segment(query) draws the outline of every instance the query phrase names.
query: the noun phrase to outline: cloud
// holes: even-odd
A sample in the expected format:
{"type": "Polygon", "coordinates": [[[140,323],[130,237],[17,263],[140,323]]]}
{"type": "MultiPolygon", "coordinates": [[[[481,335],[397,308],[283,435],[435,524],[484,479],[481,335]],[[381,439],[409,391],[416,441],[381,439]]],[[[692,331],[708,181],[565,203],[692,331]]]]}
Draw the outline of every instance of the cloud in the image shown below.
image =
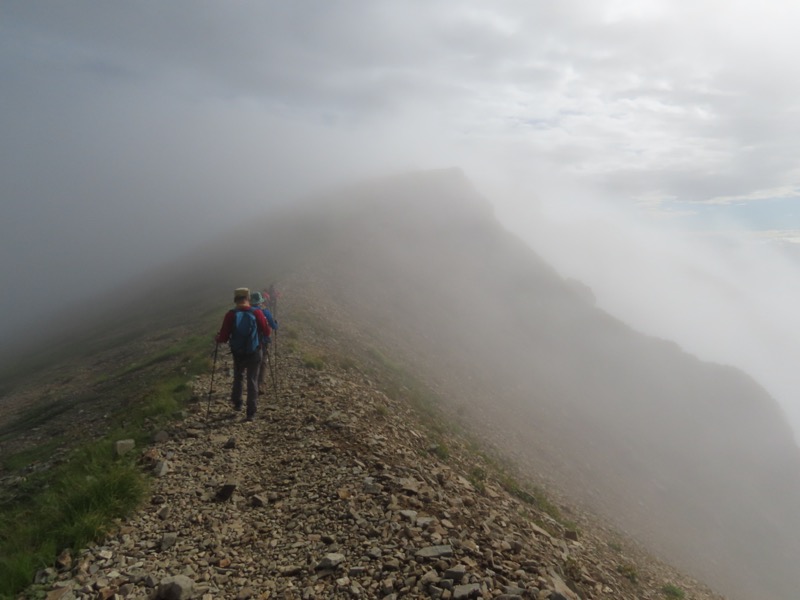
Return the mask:
{"type": "MultiPolygon", "coordinates": [[[[680,310],[692,310],[692,287],[704,298],[711,281],[753,275],[752,286],[736,283],[734,299],[760,288],[787,297],[776,280],[798,278],[784,249],[758,258],[785,266],[761,271],[732,246],[668,240],[683,228],[699,233],[754,227],[773,232],[795,230],[790,204],[800,188],[800,121],[797,108],[800,7],[782,2],[567,0],[561,2],[417,0],[372,3],[244,2],[232,6],[206,0],[94,4],[75,0],[46,5],[19,1],[5,2],[0,27],[0,129],[0,192],[3,198],[0,240],[1,311],[16,305],[19,288],[43,300],[55,286],[64,300],[78,301],[87,291],[110,286],[234,224],[338,180],[389,171],[459,165],[494,202],[505,223],[515,226],[546,213],[551,217],[616,221],[617,235],[600,235],[590,227],[570,245],[550,245],[548,255],[562,268],[589,281],[609,310],[638,323],[661,322],[684,332],[680,310]],[[667,294],[671,274],[685,295],[686,303],[652,303],[659,310],[644,316],[638,303],[649,304],[628,282],[643,280],[667,294]],[[615,251],[624,259],[593,269],[594,258],[613,257],[615,251]],[[707,264],[693,280],[683,267],[693,262],[707,264]],[[732,269],[723,248],[748,264],[732,269]],[[659,240],[659,258],[645,250],[650,239],[659,240]],[[646,272],[644,257],[649,255],[658,268],[646,272]],[[626,216],[632,206],[640,213],[638,220],[626,216]]],[[[791,316],[763,300],[750,306],[784,317],[787,335],[798,333],[791,316]]],[[[723,320],[706,338],[729,344],[723,320]]],[[[714,313],[710,310],[686,329],[699,330],[714,313]]]]}
{"type": "Polygon", "coordinates": [[[732,196],[723,196],[712,198],[706,201],[705,204],[722,205],[739,204],[756,201],[795,198],[800,197],[800,186],[783,186],[781,187],[754,191],[747,194],[732,196]]]}

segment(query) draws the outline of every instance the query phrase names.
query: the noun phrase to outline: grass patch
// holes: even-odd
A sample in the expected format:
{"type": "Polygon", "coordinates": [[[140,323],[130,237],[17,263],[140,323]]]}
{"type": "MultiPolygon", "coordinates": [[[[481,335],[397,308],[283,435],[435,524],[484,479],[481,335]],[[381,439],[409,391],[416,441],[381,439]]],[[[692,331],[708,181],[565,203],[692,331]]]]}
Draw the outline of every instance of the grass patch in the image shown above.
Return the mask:
{"type": "Polygon", "coordinates": [[[112,530],[116,520],[127,515],[140,503],[148,488],[148,479],[135,464],[136,453],[117,458],[113,449],[115,440],[131,437],[140,448],[148,442],[154,428],[174,416],[192,395],[191,380],[196,374],[210,370],[211,363],[207,353],[207,336],[184,339],[151,355],[134,369],[129,368],[116,373],[112,381],[98,377],[91,391],[69,398],[56,399],[49,404],[34,407],[0,431],[8,440],[14,440],[30,429],[60,417],[83,402],[88,410],[112,411],[108,422],[117,423],[116,427],[98,428],[97,437],[71,449],[63,447],[64,437],[48,438],[47,442],[23,449],[2,459],[2,468],[17,476],[19,482],[0,499],[0,598],[12,598],[31,583],[36,570],[52,565],[58,553],[69,547],[74,553],[112,530]],[[58,451],[63,452],[57,460],[48,460],[58,451]]]}
{"type": "Polygon", "coordinates": [[[303,366],[310,369],[319,370],[323,369],[324,365],[323,359],[317,356],[309,354],[303,354],[302,360],[303,366]]]}
{"type": "Polygon", "coordinates": [[[665,584],[661,589],[662,592],[666,597],[676,599],[682,599],[685,597],[685,593],[683,589],[679,587],[672,584],[665,584]]]}
{"type": "Polygon", "coordinates": [[[634,584],[638,582],[639,576],[638,571],[635,565],[630,563],[623,563],[625,564],[618,565],[616,569],[620,574],[634,584]]]}
{"type": "Polygon", "coordinates": [[[442,460],[447,460],[450,456],[450,452],[447,446],[443,442],[439,442],[434,446],[431,447],[430,452],[435,456],[442,460]]]}
{"type": "Polygon", "coordinates": [[[498,482],[505,490],[522,501],[535,507],[544,512],[563,525],[568,526],[573,524],[565,521],[560,512],[557,506],[553,504],[541,489],[531,486],[524,485],[507,473],[501,472],[497,474],[498,482]]]}
{"type": "Polygon", "coordinates": [[[470,482],[476,489],[479,493],[484,494],[486,490],[485,482],[487,478],[487,474],[485,468],[478,466],[476,466],[471,468],[468,474],[468,479],[470,482]]]}
{"type": "Polygon", "coordinates": [[[123,517],[140,503],[146,490],[146,480],[131,461],[115,460],[109,440],[101,440],[74,451],[68,460],[48,473],[48,484],[37,491],[4,505],[0,515],[0,597],[12,597],[29,584],[36,570],[51,565],[56,555],[66,547],[76,551],[109,531],[115,519],[123,517]]]}

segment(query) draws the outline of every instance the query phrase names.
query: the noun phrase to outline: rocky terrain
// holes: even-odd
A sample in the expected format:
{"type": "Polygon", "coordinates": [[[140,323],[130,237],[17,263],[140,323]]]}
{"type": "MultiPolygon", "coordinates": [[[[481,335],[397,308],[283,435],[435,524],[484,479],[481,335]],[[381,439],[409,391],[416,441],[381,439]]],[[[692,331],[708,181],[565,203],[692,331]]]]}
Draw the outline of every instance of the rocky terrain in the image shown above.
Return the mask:
{"type": "Polygon", "coordinates": [[[153,478],[147,502],[102,542],[75,555],[63,554],[54,568],[41,571],[28,594],[56,599],[163,598],[242,599],[413,598],[648,599],[665,598],[720,599],[718,595],[649,556],[629,540],[572,506],[559,506],[568,519],[556,520],[526,498],[511,494],[498,472],[470,441],[450,431],[431,438],[431,423],[401,398],[391,397],[357,365],[309,364],[299,349],[285,349],[279,365],[280,389],[261,396],[257,420],[248,423],[229,406],[230,362],[222,357],[217,364],[213,394],[209,394],[210,374],[197,378],[194,402],[168,430],[156,432],[150,448],[117,448],[136,453],[153,478]]]}

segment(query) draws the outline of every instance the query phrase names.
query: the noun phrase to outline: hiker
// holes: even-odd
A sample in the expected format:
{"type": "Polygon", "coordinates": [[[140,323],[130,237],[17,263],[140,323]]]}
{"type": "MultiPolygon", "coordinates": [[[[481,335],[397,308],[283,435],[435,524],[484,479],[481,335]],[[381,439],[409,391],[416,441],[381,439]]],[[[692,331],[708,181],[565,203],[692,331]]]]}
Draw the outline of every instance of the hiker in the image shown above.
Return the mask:
{"type": "MultiPolygon", "coordinates": [[[[251,295],[251,306],[259,309],[263,313],[266,320],[271,329],[277,332],[278,328],[278,324],[270,311],[266,306],[267,299],[259,292],[253,292],[251,295]]],[[[266,394],[266,376],[269,357],[271,339],[268,335],[262,342],[262,355],[260,367],[259,384],[260,393],[266,394]]]]}
{"type": "Polygon", "coordinates": [[[280,295],[275,286],[275,283],[270,283],[267,292],[265,292],[267,299],[267,305],[273,314],[277,314],[277,301],[280,295]]]}
{"type": "Polygon", "coordinates": [[[246,421],[252,421],[255,417],[258,393],[258,383],[262,352],[262,340],[268,338],[271,331],[262,311],[252,308],[250,302],[250,290],[246,288],[237,288],[234,292],[235,308],[226,313],[220,330],[215,339],[217,344],[229,342],[234,363],[234,371],[231,395],[231,401],[234,409],[239,412],[242,407],[243,379],[246,373],[247,381],[247,404],[246,421]]]}

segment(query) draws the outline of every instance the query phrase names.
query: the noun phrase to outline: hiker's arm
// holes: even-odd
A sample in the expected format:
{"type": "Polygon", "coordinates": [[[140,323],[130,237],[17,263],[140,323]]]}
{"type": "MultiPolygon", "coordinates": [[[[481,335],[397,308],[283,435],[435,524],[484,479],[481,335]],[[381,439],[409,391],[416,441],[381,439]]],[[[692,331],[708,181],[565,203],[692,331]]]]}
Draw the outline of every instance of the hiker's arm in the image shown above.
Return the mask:
{"type": "Polygon", "coordinates": [[[271,330],[269,324],[268,324],[263,312],[257,309],[254,313],[256,317],[257,324],[259,332],[265,338],[270,336],[271,330]]]}
{"type": "Polygon", "coordinates": [[[215,339],[216,343],[224,343],[228,341],[232,327],[233,323],[233,313],[229,311],[225,316],[220,330],[215,339]]]}

